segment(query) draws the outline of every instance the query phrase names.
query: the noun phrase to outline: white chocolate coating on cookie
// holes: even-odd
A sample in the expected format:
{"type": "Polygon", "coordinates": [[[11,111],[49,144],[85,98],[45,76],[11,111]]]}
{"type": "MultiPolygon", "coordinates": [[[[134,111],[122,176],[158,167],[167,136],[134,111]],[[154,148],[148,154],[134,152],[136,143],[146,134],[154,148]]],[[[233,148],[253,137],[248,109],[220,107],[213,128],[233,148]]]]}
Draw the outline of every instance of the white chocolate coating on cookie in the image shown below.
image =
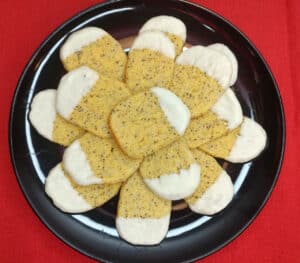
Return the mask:
{"type": "Polygon", "coordinates": [[[189,205],[190,209],[195,212],[206,215],[212,215],[222,210],[229,204],[233,197],[234,192],[233,189],[233,185],[231,179],[228,174],[223,170],[215,182],[210,186],[198,200],[194,203],[189,205]]]}
{"type": "Polygon", "coordinates": [[[149,49],[155,51],[157,51],[166,56],[172,59],[174,59],[176,54],[175,53],[175,47],[174,45],[165,34],[161,32],[156,32],[149,31],[141,33],[137,36],[131,48],[131,50],[138,49],[149,49]]]}
{"type": "Polygon", "coordinates": [[[81,50],[81,48],[90,44],[108,34],[107,32],[100,28],[94,27],[86,27],[71,34],[63,45],[60,50],[60,60],[64,60],[69,56],[76,52],[81,50]]]}
{"type": "Polygon", "coordinates": [[[231,86],[236,82],[238,74],[238,64],[237,59],[233,52],[225,45],[221,43],[217,43],[213,44],[208,46],[208,47],[217,51],[223,54],[230,60],[232,67],[232,73],[230,82],[230,86],[231,86]]]}
{"type": "Polygon", "coordinates": [[[86,66],[82,66],[69,72],[62,77],[59,83],[57,91],[56,108],[57,111],[63,118],[68,119],[74,109],[79,103],[84,96],[90,91],[98,79],[99,77],[98,73],[86,66]]]}
{"type": "Polygon", "coordinates": [[[211,109],[211,111],[215,113],[219,118],[226,121],[229,130],[235,129],[237,127],[242,123],[243,119],[243,115],[240,103],[234,93],[231,89],[227,89],[224,93],[218,100],[215,104],[211,109]]]}
{"type": "Polygon", "coordinates": [[[212,49],[198,45],[199,46],[194,46],[181,53],[182,54],[177,57],[176,62],[177,64],[186,65],[190,65],[198,68],[209,76],[217,80],[224,89],[229,87],[232,74],[232,68],[230,60],[224,55],[212,49]]]}
{"type": "Polygon", "coordinates": [[[191,195],[195,191],[197,187],[200,182],[200,166],[196,163],[192,163],[188,169],[181,169],[178,175],[175,173],[162,175],[158,178],[149,179],[143,178],[148,187],[156,194],[162,198],[169,200],[177,200],[182,199],[191,195]]]}
{"type": "Polygon", "coordinates": [[[241,126],[240,133],[235,142],[231,150],[229,156],[225,159],[234,163],[239,163],[246,162],[258,156],[266,146],[267,136],[265,130],[256,122],[246,117],[245,117],[241,126]]]}
{"type": "Polygon", "coordinates": [[[116,226],[118,230],[119,235],[125,240],[134,245],[152,245],[159,244],[165,236],[168,230],[170,218],[170,215],[159,218],[130,218],[116,217],[116,226]]]}
{"type": "Polygon", "coordinates": [[[161,108],[165,114],[171,126],[175,128],[178,133],[178,134],[183,135],[190,122],[191,114],[188,108],[182,101],[179,97],[178,97],[172,92],[164,88],[157,87],[153,87],[152,89],[151,87],[151,92],[158,98],[159,102],[161,108]]]}
{"type": "Polygon", "coordinates": [[[44,90],[35,95],[31,104],[31,109],[29,117],[31,123],[38,132],[40,134],[47,139],[52,140],[52,134],[55,120],[56,116],[56,109],[55,105],[56,101],[56,90],[52,89],[47,89],[49,90],[44,90]]]}
{"type": "Polygon", "coordinates": [[[79,194],[72,186],[70,182],[66,177],[64,173],[60,164],[56,165],[49,173],[48,177],[46,178],[45,189],[47,194],[53,201],[56,206],[60,209],[65,212],[74,213],[84,212],[92,209],[93,207],[79,195],[79,194]]]}
{"type": "Polygon", "coordinates": [[[93,172],[88,160],[85,154],[80,145],[80,141],[76,140],[67,148],[66,149],[63,156],[63,164],[64,168],[76,183],[80,185],[101,184],[102,182],[101,178],[96,177],[93,172]]]}
{"type": "Polygon", "coordinates": [[[179,36],[184,42],[186,39],[186,27],[184,23],[179,19],[175,17],[171,16],[161,15],[162,16],[158,16],[150,18],[142,27],[139,32],[142,33],[148,31],[158,31],[170,33],[174,35],[179,36]]]}

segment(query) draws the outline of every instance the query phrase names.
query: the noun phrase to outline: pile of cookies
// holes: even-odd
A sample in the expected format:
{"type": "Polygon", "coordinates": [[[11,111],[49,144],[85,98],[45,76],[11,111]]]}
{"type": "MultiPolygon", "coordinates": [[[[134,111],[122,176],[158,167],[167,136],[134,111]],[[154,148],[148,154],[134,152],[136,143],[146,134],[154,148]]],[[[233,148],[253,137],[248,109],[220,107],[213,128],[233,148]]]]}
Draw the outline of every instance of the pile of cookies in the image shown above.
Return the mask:
{"type": "Polygon", "coordinates": [[[235,163],[246,162],[258,156],[266,144],[266,133],[258,123],[244,116],[239,102],[230,86],[237,82],[238,66],[236,57],[228,47],[219,43],[208,46],[194,46],[183,51],[186,38],[186,28],[183,22],[175,17],[159,16],[150,19],[143,25],[128,54],[124,52],[120,44],[107,31],[94,27],[87,27],[71,34],[60,48],[60,58],[67,72],[61,79],[56,89],[44,90],[36,94],[32,102],[29,119],[39,134],[51,141],[66,146],[62,162],[58,164],[50,171],[45,184],[45,191],[52,200],[55,206],[65,212],[74,213],[84,212],[100,206],[120,192],[116,220],[116,226],[120,236],[131,244],[152,245],[160,243],[168,231],[172,201],[184,199],[193,212],[205,215],[212,215],[224,209],[233,198],[233,185],[230,177],[214,158],[220,158],[235,163]]]}

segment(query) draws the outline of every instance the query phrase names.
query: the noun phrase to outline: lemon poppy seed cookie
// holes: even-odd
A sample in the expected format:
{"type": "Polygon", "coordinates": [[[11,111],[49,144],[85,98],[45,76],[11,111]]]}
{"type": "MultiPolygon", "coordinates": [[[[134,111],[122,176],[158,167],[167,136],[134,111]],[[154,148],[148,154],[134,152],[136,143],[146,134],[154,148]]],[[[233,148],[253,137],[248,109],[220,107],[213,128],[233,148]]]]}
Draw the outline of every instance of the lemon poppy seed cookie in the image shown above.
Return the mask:
{"type": "Polygon", "coordinates": [[[52,89],[44,90],[34,96],[31,106],[31,110],[29,116],[30,121],[33,126],[39,134],[51,141],[62,145],[67,146],[75,140],[83,135],[85,131],[79,127],[72,124],[68,122],[59,116],[56,111],[56,90],[52,89]]]}
{"type": "Polygon", "coordinates": [[[121,103],[113,109],[110,119],[110,126],[115,138],[122,149],[125,153],[133,158],[142,158],[158,150],[171,143],[183,135],[185,130],[189,123],[190,119],[190,113],[188,109],[178,97],[167,89],[155,87],[147,91],[138,93],[121,103]]]}
{"type": "Polygon", "coordinates": [[[135,245],[152,245],[159,244],[165,236],[168,230],[170,220],[171,206],[171,202],[160,198],[150,191],[138,173],[135,174],[127,180],[123,185],[120,192],[116,221],[116,225],[119,235],[128,242],[135,245]]]}
{"type": "Polygon", "coordinates": [[[168,86],[172,78],[174,68],[175,48],[173,44],[163,32],[152,32],[150,31],[139,34],[135,40],[128,55],[128,60],[126,72],[126,86],[134,93],[138,92],[145,89],[148,89],[154,86],[168,86]]]}
{"type": "Polygon", "coordinates": [[[213,140],[224,135],[232,130],[236,128],[242,123],[243,119],[243,115],[241,107],[239,102],[236,97],[234,93],[231,89],[227,89],[221,97],[217,101],[210,110],[196,118],[191,120],[190,124],[185,133],[184,136],[187,141],[190,148],[196,148],[203,144],[213,140]]]}
{"type": "Polygon", "coordinates": [[[50,171],[45,183],[45,190],[48,196],[52,199],[55,206],[65,212],[76,213],[85,212],[102,205],[116,195],[119,191],[121,183],[106,185],[97,185],[81,186],[75,183],[70,177],[63,169],[61,164],[58,164],[50,171]]]}
{"type": "Polygon", "coordinates": [[[232,73],[232,67],[230,62],[227,57],[216,51],[202,46],[194,46],[185,51],[177,57],[174,69],[173,79],[169,89],[182,99],[185,104],[189,107],[193,118],[202,114],[211,108],[229,85],[232,73]]]}
{"type": "Polygon", "coordinates": [[[60,49],[60,58],[65,68],[69,71],[84,65],[89,67],[104,76],[122,81],[124,78],[127,57],[118,41],[105,31],[103,29],[95,27],[86,27],[71,34],[60,49]]]}
{"type": "Polygon", "coordinates": [[[233,52],[225,45],[221,43],[216,43],[208,46],[208,48],[212,49],[221,53],[227,57],[230,61],[232,66],[232,73],[230,81],[230,86],[234,85],[235,81],[236,82],[238,74],[238,64],[237,59],[233,52]]]}
{"type": "Polygon", "coordinates": [[[184,45],[186,38],[186,27],[184,23],[179,19],[173,16],[161,15],[162,16],[158,16],[150,18],[142,27],[139,32],[141,33],[149,31],[160,31],[165,33],[166,35],[173,43],[175,45],[176,55],[180,54],[184,45]]]}
{"type": "Polygon", "coordinates": [[[190,48],[184,51],[176,60],[176,64],[181,65],[193,66],[203,71],[206,75],[211,77],[215,79],[223,89],[229,86],[232,73],[232,66],[230,60],[224,55],[218,52],[211,48],[208,48],[203,46],[197,45],[190,48]]]}
{"type": "Polygon", "coordinates": [[[64,168],[76,183],[81,185],[98,184],[108,184],[122,182],[125,180],[139,168],[140,160],[130,158],[122,152],[114,140],[107,138],[106,139],[100,138],[90,133],[88,133],[71,144],[65,151],[63,157],[63,162],[64,168]]]}
{"type": "Polygon", "coordinates": [[[108,125],[109,116],[113,107],[120,101],[128,97],[130,93],[123,83],[117,80],[110,79],[104,76],[100,76],[93,70],[85,66],[82,66],[66,74],[61,80],[58,87],[56,109],[61,116],[72,123],[77,125],[88,131],[93,133],[103,138],[110,137],[110,131],[108,125]]]}
{"type": "Polygon", "coordinates": [[[179,140],[147,157],[143,161],[140,167],[140,173],[148,187],[156,194],[162,198],[169,200],[178,200],[190,196],[195,190],[200,181],[200,166],[195,160],[185,141],[179,140]]]}
{"type": "Polygon", "coordinates": [[[211,215],[217,213],[225,208],[229,204],[233,197],[233,185],[230,177],[217,162],[214,158],[198,150],[194,149],[192,152],[194,157],[197,162],[201,167],[201,180],[197,188],[193,194],[189,197],[185,199],[189,206],[192,211],[202,214],[207,215],[211,215]]]}
{"type": "Polygon", "coordinates": [[[267,138],[265,130],[256,122],[246,117],[244,117],[242,124],[237,128],[228,133],[228,134],[208,143],[199,146],[199,150],[200,149],[215,157],[224,159],[231,162],[235,163],[239,163],[246,162],[258,156],[262,151],[266,145],[267,138]]]}

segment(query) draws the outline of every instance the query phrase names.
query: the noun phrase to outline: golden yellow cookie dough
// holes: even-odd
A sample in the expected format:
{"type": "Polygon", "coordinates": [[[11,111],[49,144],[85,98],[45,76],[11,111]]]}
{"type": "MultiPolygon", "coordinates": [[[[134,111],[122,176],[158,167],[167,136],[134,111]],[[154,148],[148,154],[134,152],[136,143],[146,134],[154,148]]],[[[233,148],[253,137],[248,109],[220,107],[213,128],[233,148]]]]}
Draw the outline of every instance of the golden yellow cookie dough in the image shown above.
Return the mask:
{"type": "Polygon", "coordinates": [[[107,138],[111,136],[108,124],[109,117],[114,106],[122,100],[127,98],[130,94],[129,90],[125,86],[125,84],[119,81],[104,77],[100,76],[98,80],[91,90],[85,95],[71,113],[69,121],[96,135],[103,138],[107,138]]]}
{"type": "Polygon", "coordinates": [[[93,207],[95,208],[102,205],[103,204],[112,198],[116,195],[117,195],[121,186],[121,183],[109,184],[96,184],[85,186],[80,185],[76,184],[68,174],[64,171],[64,173],[65,177],[69,180],[73,189],[88,203],[93,207]]]}
{"type": "Polygon", "coordinates": [[[149,91],[145,91],[134,95],[122,102],[113,109],[110,119],[110,126],[115,138],[122,149],[126,154],[133,158],[142,158],[153,153],[176,140],[179,136],[175,129],[170,125],[166,117],[159,104],[157,97],[149,91]]]}
{"type": "Polygon", "coordinates": [[[160,87],[168,87],[172,79],[174,66],[174,60],[164,55],[159,52],[148,49],[135,49],[130,52],[128,56],[128,60],[126,72],[126,84],[129,90],[134,93],[157,86],[160,87]]]}
{"type": "Polygon", "coordinates": [[[140,160],[130,158],[124,154],[114,140],[109,138],[105,139],[100,138],[90,133],[88,133],[79,139],[80,145],[84,153],[95,176],[102,179],[102,183],[116,183],[124,181],[138,169],[140,162],[140,160]]]}
{"type": "Polygon", "coordinates": [[[160,218],[167,215],[171,212],[171,201],[166,200],[162,199],[157,196],[150,190],[148,188],[139,174],[136,173],[128,179],[126,183],[124,183],[121,189],[119,198],[117,214],[118,217],[127,218],[144,218],[142,219],[151,218],[160,218]]]}
{"type": "Polygon", "coordinates": [[[57,114],[56,115],[53,125],[52,137],[53,141],[64,146],[68,146],[69,145],[75,140],[81,137],[85,132],[85,130],[68,122],[57,114]]]}
{"type": "Polygon", "coordinates": [[[195,160],[192,153],[184,140],[179,140],[150,155],[145,158],[142,163],[140,167],[140,173],[143,178],[151,179],[159,177],[163,175],[176,173],[179,174],[180,170],[189,168],[190,164],[195,163],[195,160]]]}
{"type": "Polygon", "coordinates": [[[216,139],[212,141],[199,146],[199,149],[215,157],[220,158],[225,158],[229,155],[234,144],[238,136],[239,136],[240,130],[241,125],[227,134],[226,135],[216,139]]]}
{"type": "Polygon", "coordinates": [[[78,67],[85,65],[98,72],[100,76],[104,75],[110,78],[116,79],[122,81],[124,80],[127,57],[118,41],[116,41],[111,35],[106,35],[88,45],[82,47],[81,50],[74,53],[62,61],[64,66],[67,71],[70,71],[78,67]]]}
{"type": "Polygon", "coordinates": [[[222,88],[214,78],[210,77],[198,68],[193,66],[187,65],[183,65],[175,64],[173,78],[172,83],[168,88],[177,95],[188,107],[191,113],[192,118],[197,117],[209,110],[216,102],[220,96],[224,93],[224,88],[222,88]]]}
{"type": "Polygon", "coordinates": [[[168,32],[164,32],[166,35],[171,41],[173,43],[175,47],[176,56],[177,56],[181,53],[185,42],[178,36],[168,32]]]}
{"type": "Polygon", "coordinates": [[[223,170],[222,168],[217,162],[214,158],[197,149],[193,149],[192,152],[195,159],[200,166],[201,168],[201,178],[200,183],[197,188],[195,192],[189,197],[184,200],[189,204],[194,204],[204,193],[211,185],[213,185],[223,170]]]}
{"type": "Polygon", "coordinates": [[[192,119],[188,127],[185,132],[184,136],[190,148],[196,148],[203,144],[207,143],[226,134],[228,131],[228,127],[226,122],[218,117],[216,114],[209,110],[205,113],[194,119],[192,119]]]}

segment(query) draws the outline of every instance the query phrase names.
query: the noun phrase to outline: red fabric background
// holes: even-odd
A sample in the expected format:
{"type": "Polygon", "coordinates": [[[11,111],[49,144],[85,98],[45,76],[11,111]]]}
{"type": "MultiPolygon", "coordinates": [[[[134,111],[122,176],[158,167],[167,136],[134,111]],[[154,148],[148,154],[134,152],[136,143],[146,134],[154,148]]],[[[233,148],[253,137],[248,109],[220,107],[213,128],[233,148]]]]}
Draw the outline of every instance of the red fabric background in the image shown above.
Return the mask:
{"type": "MultiPolygon", "coordinates": [[[[251,1],[247,0],[234,1],[230,0],[218,1],[198,0],[197,2],[219,13],[228,19],[245,33],[256,45],[268,62],[278,82],[285,107],[287,132],[287,141],[285,159],[279,180],[269,201],[257,218],[242,235],[220,251],[202,261],[208,263],[223,262],[300,262],[300,185],[298,160],[299,156],[299,131],[300,112],[296,102],[300,99],[299,51],[300,31],[299,25],[300,19],[300,3],[296,0],[255,0],[251,1]]],[[[4,0],[0,2],[0,78],[1,88],[0,103],[1,107],[0,122],[1,141],[0,146],[0,212],[0,262],[9,262],[91,262],[93,261],[70,248],[52,234],[41,222],[30,208],[22,194],[15,178],[9,156],[8,135],[8,125],[10,105],[17,81],[27,61],[39,45],[56,27],[76,13],[98,2],[97,0],[73,1],[62,0],[58,1],[42,0],[13,1],[4,0]]]]}

